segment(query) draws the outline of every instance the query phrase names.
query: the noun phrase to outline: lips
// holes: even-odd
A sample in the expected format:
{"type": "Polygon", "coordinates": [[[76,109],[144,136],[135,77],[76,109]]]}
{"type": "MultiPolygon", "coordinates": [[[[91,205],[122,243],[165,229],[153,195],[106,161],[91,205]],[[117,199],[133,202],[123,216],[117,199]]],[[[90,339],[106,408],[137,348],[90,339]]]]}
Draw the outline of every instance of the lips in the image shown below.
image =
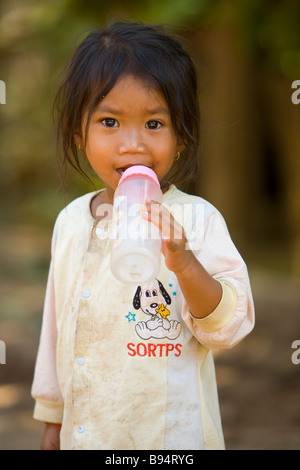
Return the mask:
{"type": "Polygon", "coordinates": [[[147,166],[145,167],[151,168],[147,165],[145,165],[141,163],[136,163],[132,164],[128,164],[120,168],[116,168],[118,169],[116,170],[121,177],[124,172],[125,171],[129,168],[133,166],[140,165],[147,166]]]}

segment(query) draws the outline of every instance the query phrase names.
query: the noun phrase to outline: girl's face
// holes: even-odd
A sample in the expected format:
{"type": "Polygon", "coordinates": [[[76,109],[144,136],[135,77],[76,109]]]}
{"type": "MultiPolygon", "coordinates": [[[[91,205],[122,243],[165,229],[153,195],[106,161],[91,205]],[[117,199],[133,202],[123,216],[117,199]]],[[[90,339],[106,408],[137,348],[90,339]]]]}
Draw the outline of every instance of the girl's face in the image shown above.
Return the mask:
{"type": "MultiPolygon", "coordinates": [[[[114,193],[122,173],[127,168],[133,165],[144,165],[150,167],[157,175],[160,182],[171,168],[178,151],[182,151],[184,146],[179,143],[174,131],[168,106],[164,97],[160,91],[148,85],[141,80],[129,75],[120,78],[114,87],[101,101],[91,117],[85,147],[85,153],[91,165],[100,178],[104,181],[108,200],[112,202],[114,193]]],[[[75,137],[76,144],[83,144],[79,135],[75,137]]],[[[83,123],[82,135],[84,135],[86,116],[83,123]]]]}

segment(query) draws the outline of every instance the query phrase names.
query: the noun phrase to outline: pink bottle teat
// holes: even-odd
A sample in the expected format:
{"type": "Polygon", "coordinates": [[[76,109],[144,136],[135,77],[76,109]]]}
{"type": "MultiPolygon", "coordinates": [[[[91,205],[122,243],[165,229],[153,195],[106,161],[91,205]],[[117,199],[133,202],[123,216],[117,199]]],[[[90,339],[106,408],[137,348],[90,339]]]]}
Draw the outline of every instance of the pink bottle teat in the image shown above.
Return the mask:
{"type": "Polygon", "coordinates": [[[134,165],[125,170],[121,177],[119,181],[119,185],[129,177],[132,176],[139,175],[147,177],[153,181],[159,186],[161,186],[160,185],[159,181],[155,172],[148,167],[141,165],[134,165]]]}

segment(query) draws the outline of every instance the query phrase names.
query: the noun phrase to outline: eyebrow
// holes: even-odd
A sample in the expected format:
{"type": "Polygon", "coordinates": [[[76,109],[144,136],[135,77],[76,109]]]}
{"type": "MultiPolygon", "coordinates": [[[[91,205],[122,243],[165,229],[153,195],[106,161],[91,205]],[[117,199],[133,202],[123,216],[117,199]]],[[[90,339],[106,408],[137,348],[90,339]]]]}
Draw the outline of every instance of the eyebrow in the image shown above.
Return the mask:
{"type": "MultiPolygon", "coordinates": [[[[112,114],[122,115],[125,113],[119,109],[115,109],[107,105],[103,105],[100,103],[96,108],[95,112],[98,112],[112,114]]],[[[146,108],[144,109],[145,114],[150,115],[162,114],[169,115],[169,110],[164,107],[159,107],[157,108],[152,108],[154,109],[146,108]]]]}

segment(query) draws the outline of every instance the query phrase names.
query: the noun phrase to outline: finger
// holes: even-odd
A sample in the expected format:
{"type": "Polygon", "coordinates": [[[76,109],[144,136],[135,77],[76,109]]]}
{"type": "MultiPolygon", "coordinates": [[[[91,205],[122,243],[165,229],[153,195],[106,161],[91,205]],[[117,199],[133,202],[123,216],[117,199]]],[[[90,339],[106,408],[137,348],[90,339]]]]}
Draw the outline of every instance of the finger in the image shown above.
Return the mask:
{"type": "Polygon", "coordinates": [[[141,205],[141,217],[158,227],[161,233],[161,238],[167,240],[171,239],[176,240],[186,240],[186,239],[183,227],[179,224],[168,209],[156,201],[146,201],[145,205],[141,205]]]}
{"type": "Polygon", "coordinates": [[[183,229],[180,224],[176,221],[170,211],[165,207],[159,204],[154,201],[150,202],[146,204],[148,215],[148,220],[159,228],[164,238],[179,239],[183,239],[183,229]]]}

